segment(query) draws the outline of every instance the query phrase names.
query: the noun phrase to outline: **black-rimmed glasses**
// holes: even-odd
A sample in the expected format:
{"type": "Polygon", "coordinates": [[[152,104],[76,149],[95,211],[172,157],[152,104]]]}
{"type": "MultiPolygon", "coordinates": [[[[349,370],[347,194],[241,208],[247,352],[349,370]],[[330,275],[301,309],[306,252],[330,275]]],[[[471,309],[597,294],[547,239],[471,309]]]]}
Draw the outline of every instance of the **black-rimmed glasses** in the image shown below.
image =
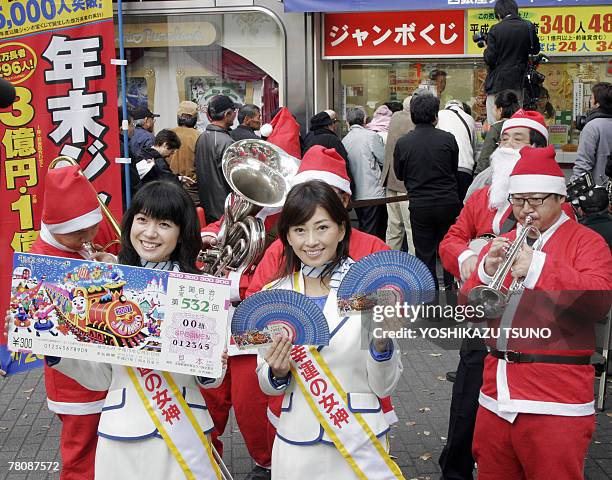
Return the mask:
{"type": "Polygon", "coordinates": [[[512,205],[517,206],[524,206],[526,201],[531,207],[542,206],[544,201],[552,195],[554,194],[550,193],[542,197],[520,198],[516,198],[511,195],[508,196],[508,200],[512,205]]]}

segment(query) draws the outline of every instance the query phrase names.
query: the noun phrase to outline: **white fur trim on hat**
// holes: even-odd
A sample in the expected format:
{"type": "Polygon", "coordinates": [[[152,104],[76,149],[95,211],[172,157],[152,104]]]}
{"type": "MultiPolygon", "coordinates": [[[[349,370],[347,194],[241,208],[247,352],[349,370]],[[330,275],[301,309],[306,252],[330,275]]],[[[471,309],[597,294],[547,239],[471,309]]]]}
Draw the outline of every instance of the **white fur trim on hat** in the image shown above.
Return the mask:
{"type": "Polygon", "coordinates": [[[88,228],[101,222],[103,217],[102,216],[100,206],[94,210],[78,217],[68,220],[68,221],[56,224],[47,224],[47,229],[53,234],[63,234],[72,233],[83,229],[88,228]]]}
{"type": "Polygon", "coordinates": [[[507,130],[521,127],[531,129],[536,131],[542,134],[548,142],[548,131],[546,127],[540,123],[532,119],[528,118],[511,118],[504,121],[501,133],[502,134],[507,130]]]}
{"type": "Polygon", "coordinates": [[[328,171],[312,170],[306,170],[299,173],[293,178],[292,184],[293,186],[313,180],[319,180],[339,189],[348,194],[351,195],[350,181],[328,171]]]}
{"type": "Polygon", "coordinates": [[[509,194],[535,193],[552,193],[566,196],[567,194],[565,179],[559,176],[532,174],[534,175],[511,175],[509,183],[509,194]]]}
{"type": "Polygon", "coordinates": [[[273,127],[271,124],[267,123],[265,124],[263,124],[260,128],[260,132],[261,136],[265,137],[269,137],[272,133],[273,131],[273,127]]]}

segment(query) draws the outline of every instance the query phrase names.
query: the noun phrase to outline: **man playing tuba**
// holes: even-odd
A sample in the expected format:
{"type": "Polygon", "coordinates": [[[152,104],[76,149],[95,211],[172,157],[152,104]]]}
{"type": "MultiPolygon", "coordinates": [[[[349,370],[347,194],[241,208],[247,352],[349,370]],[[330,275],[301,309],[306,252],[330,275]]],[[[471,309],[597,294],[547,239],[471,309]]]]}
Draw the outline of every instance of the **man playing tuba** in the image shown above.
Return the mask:
{"type": "Polygon", "coordinates": [[[546,343],[529,337],[518,340],[512,335],[503,334],[489,346],[491,350],[486,359],[472,450],[477,463],[479,480],[553,477],[562,480],[583,478],[584,459],[595,427],[593,393],[594,371],[591,362],[593,324],[602,318],[610,307],[610,292],[612,285],[612,256],[603,238],[569,218],[562,209],[566,193],[565,178],[555,159],[554,149],[524,147],[520,158],[510,176],[509,200],[518,223],[517,229],[494,240],[481,254],[477,269],[462,288],[464,295],[478,285],[488,285],[496,271],[508,261],[513,266],[504,283],[507,287],[515,277],[521,279],[524,290],[512,295],[501,318],[490,321],[488,325],[508,331],[518,327],[546,327],[552,331],[552,337],[546,343]],[[540,236],[527,236],[527,242],[513,259],[506,259],[508,243],[521,235],[529,216],[530,224],[539,230],[540,236]],[[575,337],[588,337],[586,342],[576,344],[575,337]],[[540,237],[535,249],[531,247],[535,237],[540,237]],[[573,336],[561,337],[568,332],[573,336]]]}

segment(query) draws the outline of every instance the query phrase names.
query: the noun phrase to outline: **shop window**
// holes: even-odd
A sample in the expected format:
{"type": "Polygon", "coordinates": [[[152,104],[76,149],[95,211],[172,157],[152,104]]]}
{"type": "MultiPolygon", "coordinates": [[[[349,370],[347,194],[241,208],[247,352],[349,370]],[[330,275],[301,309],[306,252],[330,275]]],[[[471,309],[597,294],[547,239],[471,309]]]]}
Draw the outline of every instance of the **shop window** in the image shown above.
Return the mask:
{"type": "MultiPolygon", "coordinates": [[[[467,61],[458,59],[444,62],[424,60],[417,62],[396,61],[380,62],[346,62],[340,64],[340,88],[335,100],[341,119],[345,117],[346,109],[355,106],[363,106],[370,117],[380,105],[392,101],[401,102],[419,87],[427,88],[440,97],[442,109],[446,102],[453,99],[460,100],[468,104],[480,130],[486,118],[485,95],[483,86],[486,75],[486,68],[480,59],[467,61]]],[[[550,63],[541,65],[538,70],[545,75],[542,91],[536,108],[544,115],[549,126],[551,143],[567,152],[577,149],[579,133],[574,127],[574,119],[588,111],[591,86],[600,81],[612,81],[612,71],[609,66],[609,57],[589,57],[587,62],[575,58],[555,59],[550,63]]],[[[478,140],[482,142],[482,136],[478,134],[478,140]]]]}
{"type": "Polygon", "coordinates": [[[200,107],[198,127],[203,129],[208,122],[205,111],[209,99],[216,94],[226,94],[239,103],[252,103],[261,107],[264,121],[269,121],[271,114],[279,105],[283,87],[284,67],[284,39],[282,31],[272,18],[261,12],[235,12],[237,13],[180,15],[145,15],[131,14],[124,17],[124,42],[127,62],[127,102],[129,106],[146,105],[161,117],[156,121],[156,129],[174,127],[176,123],[176,108],[182,100],[196,101],[200,107]]]}

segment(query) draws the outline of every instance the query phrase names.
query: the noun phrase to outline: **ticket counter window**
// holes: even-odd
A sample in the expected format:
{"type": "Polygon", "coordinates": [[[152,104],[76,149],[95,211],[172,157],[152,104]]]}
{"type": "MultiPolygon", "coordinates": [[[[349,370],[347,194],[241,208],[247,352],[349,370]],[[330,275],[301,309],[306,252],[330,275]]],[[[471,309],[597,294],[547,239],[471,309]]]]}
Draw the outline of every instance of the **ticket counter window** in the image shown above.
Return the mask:
{"type": "Polygon", "coordinates": [[[260,106],[265,121],[269,120],[271,114],[279,105],[282,95],[284,72],[284,36],[277,23],[269,16],[261,12],[235,12],[237,13],[151,16],[134,14],[125,16],[124,39],[127,63],[127,102],[130,107],[146,104],[154,113],[161,114],[156,123],[156,130],[174,127],[176,123],[176,108],[182,100],[191,100],[200,105],[198,128],[203,129],[208,122],[204,109],[212,95],[223,94],[242,104],[251,103],[260,106]]]}
{"type": "MultiPolygon", "coordinates": [[[[424,87],[440,97],[441,108],[451,99],[460,100],[468,104],[480,130],[486,118],[485,95],[483,86],[486,76],[486,68],[480,59],[458,60],[443,62],[430,60],[410,61],[345,62],[340,64],[340,84],[336,98],[336,105],[342,118],[347,108],[358,106],[364,107],[368,116],[372,116],[378,106],[391,101],[401,102],[417,88],[424,87]]],[[[544,116],[549,127],[551,142],[557,147],[569,151],[575,150],[578,142],[579,132],[574,128],[573,121],[576,115],[584,114],[589,108],[590,89],[593,84],[602,81],[612,81],[612,65],[609,57],[589,57],[586,62],[576,58],[558,59],[539,67],[538,71],[546,75],[536,107],[544,116]]],[[[482,137],[478,134],[478,140],[482,142],[482,137]]]]}

